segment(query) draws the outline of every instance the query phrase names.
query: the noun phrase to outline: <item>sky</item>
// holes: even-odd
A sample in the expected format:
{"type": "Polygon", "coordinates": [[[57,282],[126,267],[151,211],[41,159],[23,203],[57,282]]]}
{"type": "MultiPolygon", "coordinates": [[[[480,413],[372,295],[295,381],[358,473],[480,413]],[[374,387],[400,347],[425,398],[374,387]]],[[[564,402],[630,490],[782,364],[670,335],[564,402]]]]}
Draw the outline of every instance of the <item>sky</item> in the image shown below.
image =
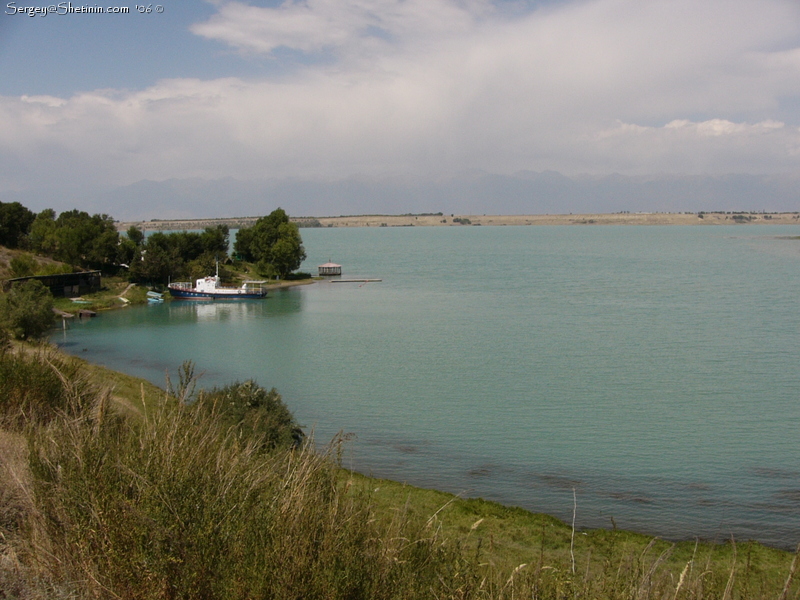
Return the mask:
{"type": "Polygon", "coordinates": [[[94,4],[4,0],[0,23],[0,201],[20,201],[37,211],[47,207],[105,212],[123,219],[259,215],[281,205],[292,214],[319,215],[424,211],[507,213],[737,209],[800,210],[800,4],[795,0],[294,0],[279,1],[163,0],[162,4],[135,5],[123,0],[94,4]],[[102,15],[68,10],[100,6],[102,15]]]}

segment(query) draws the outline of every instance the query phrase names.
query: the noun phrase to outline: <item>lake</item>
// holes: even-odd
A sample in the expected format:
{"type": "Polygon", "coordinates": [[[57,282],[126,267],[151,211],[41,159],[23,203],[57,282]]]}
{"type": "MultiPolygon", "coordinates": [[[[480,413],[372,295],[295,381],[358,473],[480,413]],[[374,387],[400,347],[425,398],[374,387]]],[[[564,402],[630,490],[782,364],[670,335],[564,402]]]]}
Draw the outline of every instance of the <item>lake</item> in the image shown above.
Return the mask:
{"type": "Polygon", "coordinates": [[[266,387],[276,387],[301,424],[321,442],[341,431],[355,433],[345,452],[344,465],[369,474],[520,506],[571,521],[575,489],[578,524],[584,527],[622,527],[671,538],[752,539],[789,549],[800,541],[800,248],[797,226],[723,226],[638,226],[329,228],[301,230],[309,258],[301,269],[312,272],[329,259],[342,264],[344,278],[383,278],[382,283],[321,283],[275,292],[264,301],[191,303],[180,301],[108,312],[53,337],[68,352],[163,385],[167,368],[174,378],[183,360],[195,360],[206,387],[253,378],[266,387]]]}

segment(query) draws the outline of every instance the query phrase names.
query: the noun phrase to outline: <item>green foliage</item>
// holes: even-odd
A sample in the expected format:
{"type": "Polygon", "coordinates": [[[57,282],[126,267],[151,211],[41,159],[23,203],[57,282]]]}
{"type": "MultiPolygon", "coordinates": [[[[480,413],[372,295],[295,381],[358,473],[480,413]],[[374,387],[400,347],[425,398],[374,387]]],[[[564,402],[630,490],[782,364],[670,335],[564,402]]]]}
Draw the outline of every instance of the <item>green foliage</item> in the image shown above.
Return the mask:
{"type": "Polygon", "coordinates": [[[13,277],[25,277],[34,275],[38,268],[39,262],[29,254],[22,254],[11,259],[10,263],[10,267],[13,277]]]}
{"type": "Polygon", "coordinates": [[[34,213],[22,205],[18,202],[4,203],[0,202],[0,245],[10,248],[17,248],[24,245],[35,217],[34,213]]]}
{"type": "MultiPolygon", "coordinates": [[[[192,281],[215,273],[217,268],[217,259],[218,255],[206,252],[194,260],[187,263],[185,267],[185,272],[192,281]]],[[[229,281],[233,274],[223,265],[219,265],[219,272],[220,278],[224,281],[229,281]]]]}
{"type": "Polygon", "coordinates": [[[229,231],[226,225],[206,228],[202,233],[185,231],[169,233],[155,232],[140,244],[130,263],[130,277],[132,281],[158,283],[167,283],[169,279],[190,278],[196,279],[214,272],[216,260],[225,260],[227,254],[229,231]]]}
{"type": "Polygon", "coordinates": [[[55,315],[52,310],[53,306],[53,298],[48,289],[40,282],[36,280],[30,280],[15,284],[10,291],[0,297],[0,326],[10,332],[15,338],[24,340],[41,338],[52,327],[55,315]]]}
{"type": "Polygon", "coordinates": [[[225,225],[218,225],[214,227],[208,227],[200,234],[201,242],[203,246],[203,252],[208,254],[217,255],[220,260],[227,256],[229,243],[229,228],[225,225]]]}
{"type": "Polygon", "coordinates": [[[254,263],[254,257],[251,251],[251,247],[254,239],[254,227],[243,227],[238,230],[234,245],[234,252],[239,259],[254,263]]]}
{"type": "Polygon", "coordinates": [[[282,277],[299,268],[306,256],[301,237],[297,225],[289,221],[289,217],[282,208],[278,208],[268,215],[259,219],[253,227],[240,229],[234,246],[235,252],[245,260],[258,263],[258,270],[262,275],[269,276],[274,273],[282,277]]]}
{"type": "Polygon", "coordinates": [[[299,231],[297,227],[294,223],[282,223],[278,229],[278,238],[272,246],[271,251],[271,261],[280,275],[284,277],[291,272],[299,268],[306,256],[299,231]]]}
{"type": "Polygon", "coordinates": [[[118,252],[119,238],[113,219],[107,215],[96,214],[91,216],[86,212],[75,210],[63,212],[56,219],[54,211],[48,209],[38,214],[31,227],[30,240],[32,248],[38,252],[65,262],[74,267],[106,269],[118,263],[118,252]]]}
{"type": "Polygon", "coordinates": [[[32,224],[29,236],[29,242],[32,249],[44,255],[53,256],[57,247],[55,218],[56,214],[54,210],[50,209],[45,209],[36,215],[35,219],[32,224]]]}
{"type": "Polygon", "coordinates": [[[199,405],[210,411],[216,411],[227,425],[235,429],[237,437],[247,439],[260,439],[267,448],[284,448],[301,443],[303,435],[275,387],[268,391],[251,380],[242,383],[238,382],[225,387],[201,393],[197,401],[199,405]]]}
{"type": "Polygon", "coordinates": [[[285,279],[291,281],[298,280],[311,279],[312,275],[307,272],[303,272],[297,271],[299,272],[290,273],[286,275],[285,279]]]}
{"type": "Polygon", "coordinates": [[[50,263],[39,267],[35,275],[51,275],[71,273],[74,271],[69,265],[61,263],[50,263]]]}
{"type": "Polygon", "coordinates": [[[129,274],[132,281],[141,282],[164,283],[180,273],[181,262],[175,251],[171,249],[166,249],[155,243],[137,252],[130,264],[129,274]]]}
{"type": "Polygon", "coordinates": [[[126,232],[127,239],[131,241],[135,246],[140,246],[143,242],[145,238],[144,232],[140,229],[132,225],[126,232]]]}

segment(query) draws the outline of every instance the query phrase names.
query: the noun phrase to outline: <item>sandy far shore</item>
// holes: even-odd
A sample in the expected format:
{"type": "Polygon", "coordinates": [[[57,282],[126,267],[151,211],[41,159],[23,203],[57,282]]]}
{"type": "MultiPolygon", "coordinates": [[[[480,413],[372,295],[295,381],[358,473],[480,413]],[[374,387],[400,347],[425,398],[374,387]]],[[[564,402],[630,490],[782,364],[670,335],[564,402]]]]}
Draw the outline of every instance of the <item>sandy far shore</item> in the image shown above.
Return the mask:
{"type": "MultiPolygon", "coordinates": [[[[478,225],[491,226],[558,225],[723,225],[762,224],[800,224],[800,213],[713,212],[709,213],[633,213],[537,215],[469,215],[447,214],[387,215],[365,215],[326,217],[295,217],[290,219],[302,226],[347,227],[450,226],[478,225]]],[[[226,225],[231,228],[252,226],[258,217],[243,218],[233,218],[120,222],[116,223],[118,231],[126,231],[131,225],[146,230],[198,230],[219,225],[226,225]]]]}
{"type": "MultiPolygon", "coordinates": [[[[488,226],[557,225],[723,225],[762,224],[800,224],[800,214],[793,213],[616,213],[615,214],[537,215],[422,215],[372,216],[368,215],[315,218],[324,227],[350,227],[447,226],[481,225],[488,226]]],[[[300,223],[311,219],[294,219],[300,223]]]]}

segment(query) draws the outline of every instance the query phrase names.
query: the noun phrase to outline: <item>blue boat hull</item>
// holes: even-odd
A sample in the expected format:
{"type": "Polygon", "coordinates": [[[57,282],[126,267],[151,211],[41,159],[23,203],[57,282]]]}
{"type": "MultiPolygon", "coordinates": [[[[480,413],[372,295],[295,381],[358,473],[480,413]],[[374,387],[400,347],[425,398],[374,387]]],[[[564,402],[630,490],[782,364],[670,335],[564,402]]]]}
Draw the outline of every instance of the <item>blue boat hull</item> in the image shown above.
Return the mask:
{"type": "Polygon", "coordinates": [[[189,290],[169,288],[169,292],[174,298],[179,299],[206,300],[219,300],[217,299],[232,300],[261,299],[267,295],[267,291],[251,292],[246,292],[241,290],[237,290],[233,293],[209,292],[198,292],[189,290]]]}

